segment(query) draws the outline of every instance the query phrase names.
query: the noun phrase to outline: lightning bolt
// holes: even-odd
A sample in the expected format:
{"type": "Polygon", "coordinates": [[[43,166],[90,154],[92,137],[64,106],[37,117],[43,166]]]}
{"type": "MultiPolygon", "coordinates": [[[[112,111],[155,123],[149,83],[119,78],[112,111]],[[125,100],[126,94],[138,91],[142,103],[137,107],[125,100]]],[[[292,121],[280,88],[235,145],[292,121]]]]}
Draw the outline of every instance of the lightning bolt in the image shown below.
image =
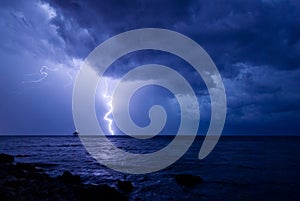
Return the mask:
{"type": "MultiPolygon", "coordinates": [[[[37,83],[42,81],[48,77],[48,73],[44,70],[52,71],[56,71],[58,70],[57,68],[53,69],[50,68],[46,66],[42,66],[39,72],[40,75],[42,75],[42,77],[38,79],[34,80],[26,81],[21,82],[24,83],[37,83]]],[[[33,74],[27,74],[30,76],[38,74],[39,73],[35,73],[33,74]]]]}
{"type": "Polygon", "coordinates": [[[105,120],[108,122],[108,127],[109,131],[113,136],[114,134],[114,130],[113,132],[112,125],[113,121],[110,117],[109,119],[109,115],[111,115],[113,110],[112,101],[112,96],[109,96],[108,93],[108,84],[106,79],[104,79],[105,81],[105,92],[103,95],[103,97],[109,101],[107,103],[109,107],[109,111],[105,114],[104,119],[105,120]]]}

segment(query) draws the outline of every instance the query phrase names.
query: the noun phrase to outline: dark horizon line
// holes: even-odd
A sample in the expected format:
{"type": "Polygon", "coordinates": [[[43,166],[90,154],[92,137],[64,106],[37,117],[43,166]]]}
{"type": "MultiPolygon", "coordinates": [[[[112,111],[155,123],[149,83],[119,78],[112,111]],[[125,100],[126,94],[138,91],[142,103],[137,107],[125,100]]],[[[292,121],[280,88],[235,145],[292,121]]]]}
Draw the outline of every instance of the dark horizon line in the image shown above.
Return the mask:
{"type": "MultiPolygon", "coordinates": [[[[268,134],[222,134],[221,137],[300,137],[300,134],[272,134],[274,135],[268,134]]],[[[0,134],[0,137],[78,137],[78,136],[71,134],[0,134]]],[[[112,134],[110,134],[105,136],[108,137],[132,137],[124,134],[110,135],[112,134]]],[[[172,137],[177,135],[175,134],[163,134],[161,135],[157,135],[153,137],[172,137]]],[[[195,136],[200,137],[204,137],[207,135],[202,134],[198,134],[195,136]]],[[[85,135],[88,136],[99,136],[97,135],[85,135]]],[[[194,136],[192,135],[184,135],[187,136],[194,136]]],[[[213,135],[211,136],[215,136],[217,135],[213,135]]]]}

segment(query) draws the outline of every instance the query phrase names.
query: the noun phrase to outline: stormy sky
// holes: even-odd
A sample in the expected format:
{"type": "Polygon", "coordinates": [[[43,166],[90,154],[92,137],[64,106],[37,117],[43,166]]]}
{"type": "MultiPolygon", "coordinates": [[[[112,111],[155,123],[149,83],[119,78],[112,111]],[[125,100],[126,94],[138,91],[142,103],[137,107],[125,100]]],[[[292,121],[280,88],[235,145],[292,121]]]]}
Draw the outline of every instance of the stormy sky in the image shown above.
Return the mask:
{"type": "MultiPolygon", "coordinates": [[[[75,129],[72,114],[72,91],[77,74],[83,61],[93,49],[114,35],[134,29],[145,28],[160,28],[169,29],[188,36],[204,48],[215,63],[220,72],[225,87],[227,99],[227,116],[223,134],[231,135],[300,135],[300,129],[300,23],[300,3],[296,0],[252,0],[236,1],[232,0],[192,1],[93,1],[11,1],[1,0],[0,12],[0,134],[71,134],[75,129]]],[[[201,117],[199,133],[205,133],[210,122],[210,99],[201,77],[197,76],[189,64],[175,56],[164,52],[147,50],[127,55],[115,62],[105,76],[112,81],[138,65],[154,63],[171,66],[185,77],[194,89],[200,105],[201,117]]],[[[171,93],[163,88],[149,86],[135,94],[131,103],[131,114],[134,121],[141,126],[146,126],[149,121],[146,114],[150,106],[157,103],[165,106],[169,118],[163,133],[175,133],[180,119],[178,115],[179,107],[171,93]]],[[[105,100],[100,100],[97,108],[99,123],[108,129],[107,122],[103,118],[108,109],[105,100]]]]}

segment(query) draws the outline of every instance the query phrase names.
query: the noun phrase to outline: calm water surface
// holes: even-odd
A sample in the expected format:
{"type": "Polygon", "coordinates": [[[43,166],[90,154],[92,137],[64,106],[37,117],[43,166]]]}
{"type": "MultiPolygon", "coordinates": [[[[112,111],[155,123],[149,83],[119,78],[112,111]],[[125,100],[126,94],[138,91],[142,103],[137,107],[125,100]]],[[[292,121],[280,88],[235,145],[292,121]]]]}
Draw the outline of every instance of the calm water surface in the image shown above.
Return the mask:
{"type": "MultiPolygon", "coordinates": [[[[115,187],[117,180],[125,178],[134,182],[135,190],[129,196],[131,200],[249,200],[300,200],[300,137],[222,137],[218,144],[211,154],[203,160],[198,160],[198,154],[203,138],[199,137],[184,156],[174,164],[161,171],[144,175],[125,175],[109,169],[101,165],[89,155],[77,137],[43,137],[39,136],[7,137],[2,136],[0,140],[0,152],[15,155],[18,162],[51,164],[43,168],[53,177],[60,175],[66,170],[81,176],[85,183],[106,184],[115,187]],[[191,188],[179,186],[174,179],[174,175],[184,173],[199,175],[204,179],[204,183],[191,188]]],[[[153,152],[162,148],[171,141],[173,137],[157,137],[144,143],[125,137],[113,137],[109,139],[118,147],[134,153],[153,152]]]]}

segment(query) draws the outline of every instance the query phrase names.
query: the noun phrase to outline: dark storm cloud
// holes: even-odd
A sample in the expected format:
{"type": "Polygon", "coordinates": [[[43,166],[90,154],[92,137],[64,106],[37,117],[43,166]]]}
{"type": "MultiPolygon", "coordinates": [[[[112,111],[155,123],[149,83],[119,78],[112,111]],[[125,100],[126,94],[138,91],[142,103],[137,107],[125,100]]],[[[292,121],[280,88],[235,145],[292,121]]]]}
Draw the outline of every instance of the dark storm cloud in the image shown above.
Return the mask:
{"type": "Polygon", "coordinates": [[[231,76],[230,65],[239,62],[246,62],[255,65],[269,65],[281,69],[293,69],[299,67],[300,57],[300,20],[298,16],[300,11],[300,5],[295,1],[261,1],[255,0],[239,2],[235,1],[221,1],[215,0],[202,2],[194,1],[125,1],[120,2],[116,1],[103,1],[96,3],[93,1],[50,1],[51,5],[56,6],[65,16],[67,20],[62,20],[60,24],[56,22],[60,28],[60,34],[71,41],[76,35],[76,26],[80,26],[87,29],[93,37],[94,44],[90,43],[91,48],[111,36],[131,29],[147,27],[153,27],[168,28],[188,35],[198,42],[207,49],[217,63],[230,72],[226,75],[231,76]],[[76,21],[75,27],[73,32],[67,32],[64,21],[76,21]]]}
{"type": "MultiPolygon", "coordinates": [[[[265,1],[252,0],[239,2],[234,0],[226,1],[216,0],[212,1],[148,1],[122,1],[122,3],[115,1],[103,1],[96,3],[92,1],[50,1],[51,5],[61,11],[63,16],[68,16],[68,21],[74,21],[79,26],[88,30],[94,43],[84,43],[92,49],[106,39],[121,32],[137,28],[152,27],[167,28],[185,34],[193,39],[206,49],[219,68],[224,79],[228,100],[228,106],[229,112],[228,117],[236,128],[242,127],[251,121],[255,126],[262,122],[272,124],[280,122],[285,125],[289,118],[293,121],[299,120],[299,116],[295,115],[299,110],[298,103],[300,99],[298,94],[300,85],[298,80],[300,63],[300,4],[296,1],[265,0],[265,1]]],[[[60,27],[59,31],[66,41],[71,41],[77,35],[64,29],[64,20],[59,24],[56,20],[52,21],[60,27]]],[[[144,63],[146,58],[151,56],[147,55],[131,59],[131,64],[144,63]]],[[[193,75],[192,70],[188,76],[194,87],[199,81],[199,77],[193,75]]],[[[130,60],[122,62],[118,62],[119,66],[130,64],[130,60]]],[[[77,45],[73,43],[70,49],[76,49],[77,45]]],[[[204,87],[199,85],[200,91],[205,92],[204,87]]],[[[159,61],[159,56],[155,55],[159,61]]],[[[184,65],[182,69],[186,69],[184,65]]],[[[166,59],[171,64],[172,62],[166,59]]]]}
{"type": "Polygon", "coordinates": [[[58,33],[63,37],[70,47],[69,52],[74,55],[84,57],[94,48],[106,39],[119,33],[133,29],[145,27],[158,27],[165,28],[172,27],[175,21],[180,21],[179,19],[185,20],[188,15],[189,9],[189,1],[177,1],[180,3],[169,2],[162,5],[159,1],[155,2],[131,1],[107,1],[109,0],[96,2],[92,1],[48,1],[62,17],[57,17],[51,22],[57,26],[58,26],[58,33]],[[84,28],[89,35],[90,38],[82,39],[78,38],[78,27],[84,28]],[[81,50],[86,47],[87,47],[86,51],[81,50]],[[79,51],[76,49],[82,49],[79,51]]]}
{"type": "Polygon", "coordinates": [[[300,77],[300,69],[294,70],[291,74],[291,70],[274,70],[274,68],[266,66],[258,66],[254,67],[243,64],[239,64],[241,71],[235,78],[229,79],[225,79],[225,86],[227,87],[228,111],[227,121],[230,126],[238,130],[244,130],[251,129],[261,133],[267,131],[271,134],[276,134],[285,132],[294,134],[299,132],[299,127],[297,123],[300,117],[300,110],[299,103],[300,99],[299,90],[300,82],[298,78],[300,77]]]}
{"type": "Polygon", "coordinates": [[[293,69],[299,67],[300,55],[299,50],[300,46],[299,29],[300,20],[298,16],[300,9],[298,1],[244,1],[239,3],[236,1],[226,1],[225,5],[220,1],[210,1],[201,7],[194,9],[194,15],[192,21],[183,27],[196,38],[197,38],[200,44],[207,48],[217,62],[222,66],[230,68],[231,64],[239,62],[246,62],[255,65],[269,65],[281,69],[293,69]],[[198,29],[194,29],[190,32],[188,26],[198,27],[198,29]]]}
{"type": "MultiPolygon", "coordinates": [[[[177,31],[188,36],[200,44],[211,56],[220,71],[224,81],[228,100],[228,107],[227,128],[231,133],[248,132],[250,127],[255,127],[264,131],[277,127],[281,132],[284,128],[292,132],[300,132],[296,122],[300,121],[298,104],[300,100],[299,94],[300,86],[299,80],[300,72],[300,2],[295,0],[253,0],[237,1],[233,0],[191,1],[106,1],[47,0],[43,1],[2,1],[0,11],[0,28],[1,40],[0,49],[2,66],[0,70],[0,89],[3,95],[10,88],[16,88],[14,83],[21,80],[24,74],[39,70],[42,65],[55,65],[66,64],[67,68],[73,68],[97,46],[107,39],[119,33],[133,29],[149,27],[165,28],[177,31]]],[[[200,78],[183,62],[161,54],[145,52],[137,57],[126,57],[116,63],[121,69],[154,62],[172,66],[189,78],[189,82],[198,90],[199,97],[208,100],[207,91],[200,78]]],[[[8,96],[6,101],[1,101],[0,110],[6,107],[11,102],[12,96],[8,96]]],[[[125,71],[111,69],[114,75],[125,71]]],[[[9,119],[4,121],[9,125],[9,119]]],[[[14,108],[13,104],[7,108],[14,108]]],[[[9,116],[7,110],[4,115],[9,116]]],[[[5,119],[2,114],[1,119],[5,119]]]]}

